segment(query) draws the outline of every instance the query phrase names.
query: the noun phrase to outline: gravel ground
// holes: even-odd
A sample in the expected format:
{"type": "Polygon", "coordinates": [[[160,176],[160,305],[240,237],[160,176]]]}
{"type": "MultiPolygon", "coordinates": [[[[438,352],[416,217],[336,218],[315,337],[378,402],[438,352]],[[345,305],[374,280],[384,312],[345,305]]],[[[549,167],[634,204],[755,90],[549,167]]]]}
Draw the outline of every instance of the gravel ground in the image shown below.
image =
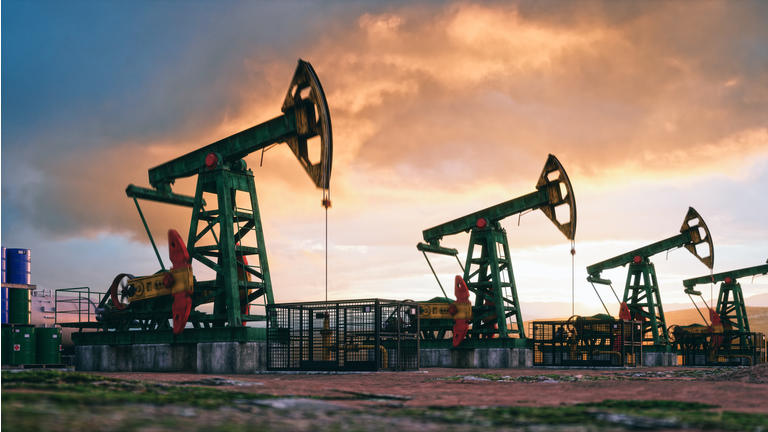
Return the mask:
{"type": "MultiPolygon", "coordinates": [[[[542,406],[594,402],[610,399],[654,400],[659,399],[716,404],[725,410],[768,414],[768,386],[761,384],[768,374],[768,364],[752,368],[647,368],[604,370],[567,369],[563,370],[535,369],[457,369],[435,368],[412,372],[387,372],[332,374],[322,373],[273,373],[253,375],[226,375],[206,376],[195,374],[144,373],[102,373],[107,376],[154,382],[181,383],[215,379],[220,387],[264,394],[313,397],[340,397],[352,394],[380,395],[391,404],[414,407],[467,405],[478,406],[542,406]]],[[[362,399],[342,401],[345,405],[356,406],[380,403],[362,399]]]]}
{"type": "Polygon", "coordinates": [[[13,373],[3,372],[2,393],[2,430],[17,432],[69,432],[83,430],[91,432],[140,432],[339,431],[441,431],[474,432],[501,431],[626,432],[634,430],[688,431],[709,430],[765,432],[768,428],[768,385],[764,384],[768,368],[764,365],[753,368],[646,368],[606,370],[548,369],[485,370],[473,369],[427,369],[413,372],[341,373],[270,373],[250,375],[208,375],[177,373],[75,373],[45,371],[13,373]]]}

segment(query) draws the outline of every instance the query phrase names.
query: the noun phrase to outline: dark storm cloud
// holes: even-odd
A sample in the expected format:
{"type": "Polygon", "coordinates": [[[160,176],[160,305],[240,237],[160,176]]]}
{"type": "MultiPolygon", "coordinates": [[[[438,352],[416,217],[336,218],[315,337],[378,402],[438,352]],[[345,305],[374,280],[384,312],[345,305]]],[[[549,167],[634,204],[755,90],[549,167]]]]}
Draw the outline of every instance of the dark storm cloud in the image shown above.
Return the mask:
{"type": "MultiPolygon", "coordinates": [[[[768,6],[755,2],[721,3],[651,2],[391,3],[371,6],[363,2],[316,3],[186,2],[120,3],[116,2],[32,3],[3,1],[3,234],[16,223],[27,223],[57,237],[120,231],[142,236],[132,205],[121,193],[127,183],[146,184],[147,168],[275,115],[297,57],[312,60],[330,99],[336,143],[334,182],[341,195],[354,202],[360,174],[379,180],[381,188],[419,185],[425,192],[536,177],[545,153],[556,153],[571,173],[585,173],[597,180],[623,175],[658,175],[708,169],[725,160],[765,153],[768,103],[768,6]]],[[[291,172],[272,181],[299,182],[308,190],[305,176],[291,172]]],[[[290,158],[275,158],[271,169],[298,169],[290,158]]],[[[187,220],[179,214],[156,210],[153,218],[187,220]]]]}
{"type": "Polygon", "coordinates": [[[17,223],[34,223],[38,229],[64,236],[84,231],[125,230],[125,224],[108,209],[115,205],[98,206],[99,200],[125,200],[121,192],[128,179],[141,184],[146,181],[146,169],[213,139],[208,132],[229,118],[242,116],[243,106],[253,105],[254,99],[284,93],[284,82],[274,89],[264,76],[264,66],[283,63],[289,72],[309,34],[317,33],[316,23],[328,18],[322,14],[345,14],[337,6],[324,8],[299,2],[228,2],[215,5],[208,1],[176,2],[124,2],[112,1],[34,2],[6,1],[2,3],[2,168],[3,230],[17,223]],[[160,155],[149,151],[159,141],[176,148],[160,155]],[[110,154],[119,151],[122,159],[110,154]]]}

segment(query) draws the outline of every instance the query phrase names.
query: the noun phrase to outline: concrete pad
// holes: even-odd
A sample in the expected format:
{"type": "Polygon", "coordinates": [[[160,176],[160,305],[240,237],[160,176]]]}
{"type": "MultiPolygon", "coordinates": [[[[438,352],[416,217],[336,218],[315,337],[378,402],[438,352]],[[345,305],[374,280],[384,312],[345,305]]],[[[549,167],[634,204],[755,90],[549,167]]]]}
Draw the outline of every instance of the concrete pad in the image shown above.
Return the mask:
{"type": "Polygon", "coordinates": [[[644,351],[642,354],[642,365],[647,367],[662,366],[677,366],[677,354],[675,353],[644,351]]]}
{"type": "Polygon", "coordinates": [[[528,368],[533,366],[533,353],[531,349],[523,348],[477,348],[473,349],[420,349],[420,367],[476,368],[528,368]]]}
{"type": "Polygon", "coordinates": [[[203,373],[252,373],[266,370],[266,342],[216,342],[214,343],[182,344],[145,344],[123,345],[81,345],[75,347],[75,369],[82,371],[137,372],[177,372],[181,371],[203,373]]]}
{"type": "Polygon", "coordinates": [[[252,373],[266,370],[266,342],[215,342],[211,343],[197,343],[197,356],[196,371],[199,373],[234,373],[241,374],[252,373]]]}

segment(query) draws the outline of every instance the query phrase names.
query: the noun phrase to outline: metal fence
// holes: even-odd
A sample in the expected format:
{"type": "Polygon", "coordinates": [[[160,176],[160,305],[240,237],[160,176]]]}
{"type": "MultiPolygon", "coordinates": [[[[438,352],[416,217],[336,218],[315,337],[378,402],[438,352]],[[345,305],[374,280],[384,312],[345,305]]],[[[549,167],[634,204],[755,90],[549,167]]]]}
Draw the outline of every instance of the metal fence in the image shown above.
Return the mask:
{"type": "Polygon", "coordinates": [[[267,305],[267,366],[269,370],[373,371],[382,370],[414,370],[419,368],[419,331],[418,306],[416,302],[375,299],[354,300],[267,305]]]}
{"type": "Polygon", "coordinates": [[[764,333],[730,331],[719,333],[693,334],[678,333],[674,344],[679,356],[679,364],[686,366],[750,366],[766,362],[766,340],[764,333]]]}
{"type": "Polygon", "coordinates": [[[641,363],[642,349],[642,323],[638,321],[603,320],[578,317],[563,321],[536,321],[531,324],[530,334],[532,335],[534,348],[534,366],[540,366],[637,366],[641,363]]]}
{"type": "Polygon", "coordinates": [[[88,287],[76,287],[72,288],[58,289],[54,292],[54,321],[56,324],[73,322],[89,322],[96,319],[95,309],[104,293],[95,292],[88,287]]]}

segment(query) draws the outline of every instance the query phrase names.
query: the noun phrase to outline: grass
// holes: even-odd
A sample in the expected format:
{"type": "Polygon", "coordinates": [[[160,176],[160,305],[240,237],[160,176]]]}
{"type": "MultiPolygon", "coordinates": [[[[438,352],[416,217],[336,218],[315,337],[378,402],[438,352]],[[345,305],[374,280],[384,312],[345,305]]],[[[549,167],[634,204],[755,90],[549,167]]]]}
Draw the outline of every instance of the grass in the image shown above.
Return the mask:
{"type": "Polygon", "coordinates": [[[618,426],[629,429],[688,428],[713,429],[732,431],[761,431],[768,430],[768,416],[764,415],[711,410],[717,406],[703,403],[660,400],[606,400],[602,402],[559,406],[539,407],[516,406],[510,407],[445,407],[407,408],[391,413],[391,415],[404,415],[449,424],[459,423],[481,425],[489,427],[518,427],[530,425],[592,425],[597,427],[614,428],[618,426]]]}
{"type": "Polygon", "coordinates": [[[113,405],[129,403],[140,403],[158,405],[179,404],[205,408],[214,408],[239,401],[269,398],[274,396],[260,394],[230,391],[205,387],[184,386],[149,383],[138,381],[116,379],[90,374],[50,371],[25,371],[14,373],[2,372],[2,402],[18,402],[31,403],[42,400],[61,405],[113,405]],[[25,391],[12,391],[21,389],[25,391]]]}

